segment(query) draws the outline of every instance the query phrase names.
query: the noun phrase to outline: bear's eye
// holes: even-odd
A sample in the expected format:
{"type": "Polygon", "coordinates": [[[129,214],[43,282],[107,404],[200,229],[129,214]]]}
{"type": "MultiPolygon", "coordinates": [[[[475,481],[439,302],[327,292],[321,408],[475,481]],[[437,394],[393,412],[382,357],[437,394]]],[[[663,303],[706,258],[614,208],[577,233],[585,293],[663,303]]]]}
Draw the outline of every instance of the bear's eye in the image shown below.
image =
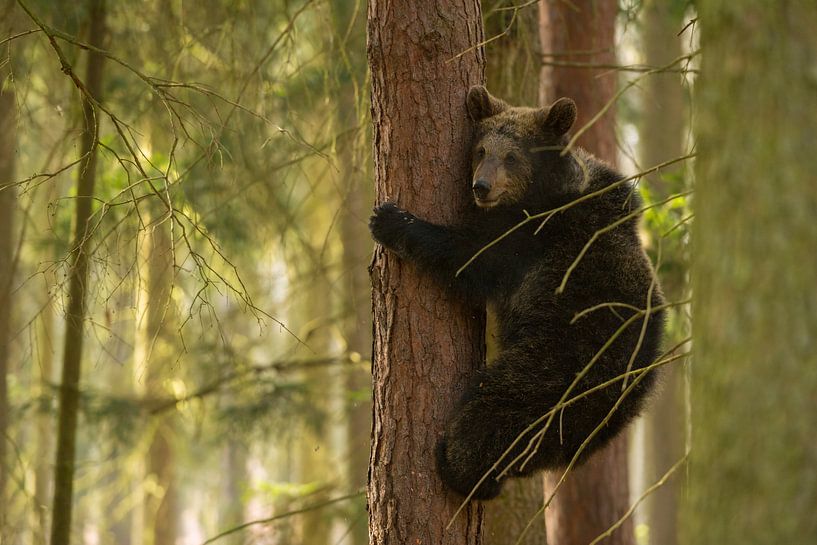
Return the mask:
{"type": "Polygon", "coordinates": [[[517,160],[516,156],[512,154],[509,154],[509,155],[505,157],[505,163],[509,165],[510,165],[514,164],[517,160]]]}
{"type": "Polygon", "coordinates": [[[485,148],[481,146],[477,149],[476,155],[478,159],[483,159],[485,155],[485,148]]]}

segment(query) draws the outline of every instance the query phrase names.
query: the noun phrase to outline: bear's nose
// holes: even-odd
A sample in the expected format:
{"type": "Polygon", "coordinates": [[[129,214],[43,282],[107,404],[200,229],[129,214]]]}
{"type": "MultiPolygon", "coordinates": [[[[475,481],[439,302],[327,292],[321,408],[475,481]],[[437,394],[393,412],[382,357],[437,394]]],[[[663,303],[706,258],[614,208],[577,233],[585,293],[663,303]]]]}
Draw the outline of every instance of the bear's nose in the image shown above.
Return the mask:
{"type": "Polygon", "coordinates": [[[491,189],[490,185],[485,179],[479,179],[474,181],[472,188],[474,194],[478,199],[483,199],[487,196],[491,189]]]}

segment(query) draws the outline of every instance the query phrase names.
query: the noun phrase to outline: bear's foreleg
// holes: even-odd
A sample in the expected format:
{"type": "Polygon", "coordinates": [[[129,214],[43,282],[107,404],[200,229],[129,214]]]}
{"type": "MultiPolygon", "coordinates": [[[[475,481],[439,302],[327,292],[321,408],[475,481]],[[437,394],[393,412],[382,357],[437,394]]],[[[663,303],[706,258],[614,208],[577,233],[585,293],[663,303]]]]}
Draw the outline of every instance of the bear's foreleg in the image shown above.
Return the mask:
{"type": "Polygon", "coordinates": [[[462,228],[438,225],[422,220],[391,203],[385,203],[374,209],[374,214],[370,219],[369,227],[375,240],[404,259],[414,262],[422,270],[438,279],[443,285],[464,293],[468,297],[484,299],[494,288],[496,276],[487,272],[485,268],[485,260],[473,263],[457,276],[457,272],[482,246],[477,234],[462,228]]]}

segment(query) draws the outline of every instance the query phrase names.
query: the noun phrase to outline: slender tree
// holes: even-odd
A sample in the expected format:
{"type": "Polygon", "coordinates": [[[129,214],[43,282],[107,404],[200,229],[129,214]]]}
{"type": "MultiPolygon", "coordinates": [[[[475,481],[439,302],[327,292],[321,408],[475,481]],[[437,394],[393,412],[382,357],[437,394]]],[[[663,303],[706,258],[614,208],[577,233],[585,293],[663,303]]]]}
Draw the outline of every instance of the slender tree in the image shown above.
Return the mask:
{"type": "MultiPolygon", "coordinates": [[[[479,544],[482,509],[477,503],[468,506],[446,527],[463,499],[445,489],[434,468],[434,448],[466,379],[484,359],[484,310],[469,306],[445,294],[439,286],[379,247],[372,266],[374,321],[374,416],[368,490],[370,542],[377,545],[432,544],[479,544]]],[[[467,202],[470,129],[465,110],[465,98],[468,87],[483,81],[484,56],[479,45],[483,36],[479,2],[472,0],[461,2],[441,0],[428,4],[374,0],[368,6],[368,58],[372,76],[372,114],[374,130],[374,162],[377,202],[394,201],[428,220],[450,223],[467,202]]]]}
{"type": "MultiPolygon", "coordinates": [[[[647,168],[683,155],[685,147],[684,131],[687,111],[682,76],[676,71],[652,74],[644,83],[639,144],[641,165],[647,168]]],[[[645,414],[645,475],[648,485],[660,479],[684,454],[683,368],[679,365],[670,365],[662,371],[662,389],[645,414]]],[[[665,66],[682,55],[681,38],[677,35],[683,26],[683,15],[687,1],[648,0],[643,3],[641,23],[645,62],[650,66],[665,66]]],[[[677,520],[681,479],[675,474],[645,500],[650,543],[661,545],[677,545],[678,527],[677,520]]],[[[680,301],[684,296],[687,280],[686,252],[683,247],[662,243],[662,286],[668,301],[680,301]]],[[[653,174],[647,178],[651,194],[658,200],[684,190],[682,172],[682,166],[653,174]]],[[[689,333],[682,329],[687,308],[671,309],[668,345],[674,345],[689,333]]]]}
{"type": "MultiPolygon", "coordinates": [[[[339,62],[335,63],[335,83],[337,91],[336,118],[336,150],[339,161],[338,185],[342,190],[340,224],[340,233],[343,250],[343,301],[341,305],[343,332],[347,351],[353,360],[367,360],[372,346],[370,302],[371,292],[366,272],[371,250],[366,222],[370,208],[372,190],[368,182],[371,173],[363,151],[367,139],[363,124],[366,117],[362,112],[366,68],[365,49],[366,13],[361,2],[345,0],[332,3],[333,41],[339,62]]],[[[370,366],[357,365],[347,371],[345,384],[347,395],[346,480],[350,489],[362,489],[365,485],[368,465],[372,412],[370,366]]],[[[351,503],[349,520],[352,545],[368,545],[368,531],[366,522],[365,497],[351,503]]]]}
{"type": "MultiPolygon", "coordinates": [[[[9,501],[7,496],[8,476],[10,472],[10,462],[7,456],[9,431],[9,404],[7,378],[9,371],[11,331],[10,326],[12,295],[15,246],[13,234],[14,218],[17,204],[16,187],[13,183],[15,174],[16,123],[16,104],[8,53],[10,45],[1,48],[3,61],[0,61],[0,310],[0,382],[0,538],[7,521],[9,501]]],[[[4,36],[11,33],[10,12],[12,8],[11,2],[3,2],[4,13],[0,27],[4,36]]]]}
{"type": "MultiPolygon", "coordinates": [[[[610,73],[608,68],[593,68],[594,65],[611,65],[615,63],[615,22],[618,4],[613,0],[578,0],[570,2],[540,2],[540,35],[543,57],[540,93],[540,103],[547,104],[562,96],[572,97],[577,103],[579,114],[575,127],[583,127],[598,113],[613,96],[616,86],[615,73],[610,73]]],[[[586,545],[604,532],[629,509],[629,495],[627,457],[627,434],[622,434],[584,465],[574,469],[559,489],[554,501],[546,511],[548,542],[552,545],[586,545]]],[[[582,147],[612,164],[616,163],[617,151],[613,108],[590,127],[579,142],[582,147]]],[[[632,524],[629,520],[602,542],[606,545],[628,545],[634,543],[632,524]]],[[[552,494],[562,474],[553,472],[545,477],[546,498],[552,494]]]]}
{"type": "MultiPolygon", "coordinates": [[[[165,398],[173,394],[166,387],[174,361],[172,347],[169,343],[176,330],[171,326],[176,315],[172,295],[175,274],[174,265],[174,246],[171,237],[170,222],[165,220],[167,216],[163,202],[151,212],[144,210],[141,216],[150,224],[141,237],[139,266],[142,288],[139,293],[140,305],[145,311],[137,319],[138,329],[135,340],[137,345],[135,349],[137,381],[148,398],[165,398]]],[[[178,486],[176,482],[175,411],[155,417],[151,430],[152,435],[145,462],[145,476],[153,480],[159,493],[149,493],[144,496],[143,518],[136,517],[133,522],[141,526],[142,543],[157,545],[174,545],[178,531],[178,486]]]]}
{"type": "Polygon", "coordinates": [[[770,544],[805,545],[817,542],[817,449],[814,442],[817,425],[817,268],[813,251],[817,246],[817,193],[814,186],[817,157],[814,150],[817,104],[814,68],[817,64],[817,9],[804,2],[771,3],[756,0],[737,3],[721,0],[703,0],[696,3],[701,24],[702,61],[700,79],[696,87],[697,127],[697,159],[692,271],[695,356],[692,374],[692,444],[688,502],[684,509],[683,544],[770,544]]]}
{"type": "MultiPolygon", "coordinates": [[[[68,299],[62,372],[59,394],[59,415],[52,512],[51,545],[67,545],[71,540],[71,519],[73,503],[73,485],[75,469],[77,422],[79,407],[79,389],[82,357],[84,326],[87,304],[88,282],[93,225],[92,216],[97,157],[99,126],[99,112],[91,98],[98,101],[101,97],[103,56],[89,50],[82,94],[84,129],[82,133],[75,205],[74,230],[68,278],[68,299]]],[[[102,47],[105,30],[105,11],[104,0],[89,0],[89,26],[88,43],[95,47],[102,47]]]]}
{"type": "MultiPolygon", "coordinates": [[[[331,353],[331,340],[327,326],[328,316],[332,309],[326,302],[330,300],[331,288],[326,270],[322,265],[319,256],[309,280],[309,289],[304,297],[303,310],[305,326],[300,336],[313,354],[326,355],[331,353]]],[[[315,502],[326,501],[332,491],[329,478],[333,473],[330,468],[332,447],[330,435],[322,425],[320,429],[305,429],[298,446],[298,480],[303,483],[317,485],[317,489],[309,495],[310,501],[315,502]]],[[[301,531],[300,542],[304,545],[327,545],[331,543],[332,515],[323,508],[305,513],[300,523],[301,531]]],[[[316,394],[314,404],[317,409],[323,412],[330,410],[333,395],[337,394],[336,387],[337,377],[333,375],[334,369],[319,368],[304,371],[303,376],[306,383],[312,384],[316,394]]],[[[313,228],[312,232],[319,233],[324,232],[322,228],[313,228]]],[[[319,247],[313,254],[320,256],[319,247]]]]}

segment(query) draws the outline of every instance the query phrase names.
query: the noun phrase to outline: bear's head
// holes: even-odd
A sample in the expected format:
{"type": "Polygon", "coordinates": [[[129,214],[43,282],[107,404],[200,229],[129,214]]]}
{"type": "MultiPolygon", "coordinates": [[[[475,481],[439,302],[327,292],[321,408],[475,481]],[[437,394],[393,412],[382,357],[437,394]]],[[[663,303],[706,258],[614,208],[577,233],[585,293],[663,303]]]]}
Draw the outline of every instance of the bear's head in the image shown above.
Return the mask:
{"type": "Polygon", "coordinates": [[[537,183],[546,185],[535,189],[540,193],[563,194],[565,190],[559,176],[547,176],[547,172],[555,172],[566,159],[559,155],[566,142],[566,135],[576,119],[577,111],[573,100],[561,97],[548,108],[511,107],[503,101],[494,97],[482,86],[473,86],[467,94],[467,110],[476,127],[472,160],[472,189],[476,205],[484,209],[512,205],[522,202],[537,183]]]}

